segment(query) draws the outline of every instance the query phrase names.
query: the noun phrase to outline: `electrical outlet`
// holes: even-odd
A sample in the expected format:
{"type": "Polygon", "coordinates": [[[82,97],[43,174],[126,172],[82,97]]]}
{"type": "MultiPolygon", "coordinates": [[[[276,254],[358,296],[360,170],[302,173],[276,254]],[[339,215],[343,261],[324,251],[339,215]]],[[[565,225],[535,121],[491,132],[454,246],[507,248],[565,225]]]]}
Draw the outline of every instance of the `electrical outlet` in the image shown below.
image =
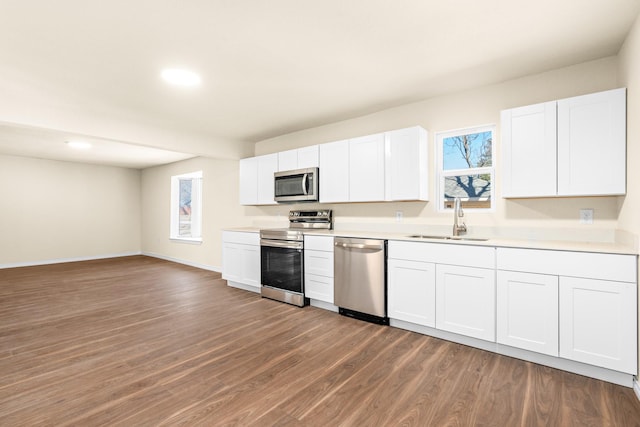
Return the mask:
{"type": "Polygon", "coordinates": [[[593,224],[594,212],[595,211],[591,208],[588,208],[584,209],[580,209],[580,223],[583,224],[593,224]]]}
{"type": "Polygon", "coordinates": [[[397,223],[401,223],[403,220],[403,211],[396,211],[396,221],[397,223]]]}

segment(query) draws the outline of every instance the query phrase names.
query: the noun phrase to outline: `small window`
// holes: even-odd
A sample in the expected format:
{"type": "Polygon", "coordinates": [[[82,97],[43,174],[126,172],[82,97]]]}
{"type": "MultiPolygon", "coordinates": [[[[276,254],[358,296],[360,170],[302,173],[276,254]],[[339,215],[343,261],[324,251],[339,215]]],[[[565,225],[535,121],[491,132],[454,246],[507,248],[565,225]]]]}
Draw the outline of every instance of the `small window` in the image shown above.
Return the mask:
{"type": "Polygon", "coordinates": [[[494,190],[493,185],[494,180],[493,145],[494,126],[485,126],[481,127],[436,133],[436,141],[438,153],[438,211],[452,210],[455,198],[460,198],[463,208],[470,209],[491,209],[494,190]]]}
{"type": "Polygon", "coordinates": [[[202,197],[202,171],[182,175],[172,176],[171,181],[171,225],[170,238],[174,239],[199,242],[201,241],[202,197]]]}

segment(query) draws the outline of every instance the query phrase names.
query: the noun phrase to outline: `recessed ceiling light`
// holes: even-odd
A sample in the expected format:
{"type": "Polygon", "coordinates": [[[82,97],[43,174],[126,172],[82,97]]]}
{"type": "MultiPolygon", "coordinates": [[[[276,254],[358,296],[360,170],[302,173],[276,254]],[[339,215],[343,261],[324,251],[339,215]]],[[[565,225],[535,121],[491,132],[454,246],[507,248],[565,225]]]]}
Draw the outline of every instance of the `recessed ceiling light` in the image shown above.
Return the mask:
{"type": "Polygon", "coordinates": [[[87,142],[83,141],[79,141],[75,140],[77,141],[66,141],[66,143],[70,148],[82,150],[86,150],[90,148],[91,148],[91,144],[87,142]]]}
{"type": "Polygon", "coordinates": [[[171,84],[182,86],[196,86],[201,83],[201,79],[199,75],[189,70],[185,69],[179,69],[166,69],[162,71],[161,75],[163,79],[167,82],[171,84]]]}

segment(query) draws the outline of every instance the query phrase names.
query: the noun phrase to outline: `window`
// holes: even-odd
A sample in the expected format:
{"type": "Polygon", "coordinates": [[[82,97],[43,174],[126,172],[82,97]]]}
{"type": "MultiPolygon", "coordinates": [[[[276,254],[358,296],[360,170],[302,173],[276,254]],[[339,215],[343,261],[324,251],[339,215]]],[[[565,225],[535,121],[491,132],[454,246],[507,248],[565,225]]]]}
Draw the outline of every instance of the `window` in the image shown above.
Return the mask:
{"type": "Polygon", "coordinates": [[[452,209],[456,197],[460,198],[463,208],[472,209],[488,209],[492,208],[494,172],[493,159],[493,144],[494,126],[479,127],[439,133],[435,134],[438,153],[438,211],[452,209]]]}
{"type": "Polygon", "coordinates": [[[175,239],[188,241],[201,242],[202,196],[202,171],[182,175],[172,176],[171,181],[171,217],[170,238],[175,239]]]}

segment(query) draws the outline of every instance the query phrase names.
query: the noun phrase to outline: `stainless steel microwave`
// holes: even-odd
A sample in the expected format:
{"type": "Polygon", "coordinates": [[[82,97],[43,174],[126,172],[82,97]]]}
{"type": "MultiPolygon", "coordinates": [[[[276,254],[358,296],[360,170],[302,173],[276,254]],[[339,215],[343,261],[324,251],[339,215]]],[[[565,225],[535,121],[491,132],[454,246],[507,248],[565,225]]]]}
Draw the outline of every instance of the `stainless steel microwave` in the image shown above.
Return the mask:
{"type": "Polygon", "coordinates": [[[318,175],[319,169],[316,167],[279,172],[274,173],[275,197],[275,202],[319,201],[318,186],[318,175]]]}

